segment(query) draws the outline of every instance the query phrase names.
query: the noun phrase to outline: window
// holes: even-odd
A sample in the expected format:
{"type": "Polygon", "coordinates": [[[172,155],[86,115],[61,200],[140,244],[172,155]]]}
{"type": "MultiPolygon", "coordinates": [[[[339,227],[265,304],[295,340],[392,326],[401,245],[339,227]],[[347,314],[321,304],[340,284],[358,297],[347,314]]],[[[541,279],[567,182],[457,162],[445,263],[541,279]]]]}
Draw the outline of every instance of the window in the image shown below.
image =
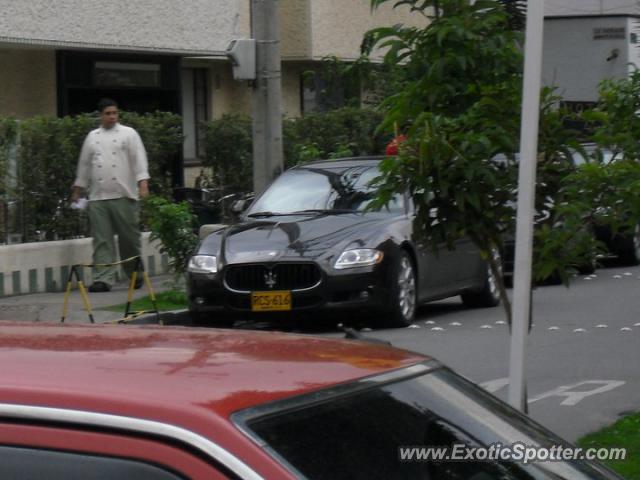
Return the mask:
{"type": "Polygon", "coordinates": [[[303,114],[316,111],[322,112],[350,105],[355,106],[360,106],[360,87],[359,82],[353,82],[345,81],[341,76],[337,75],[329,76],[318,72],[308,71],[302,74],[301,79],[301,110],[303,114]]]}
{"type": "Polygon", "coordinates": [[[14,480],[35,479],[58,480],[74,479],[93,480],[131,479],[140,480],[180,480],[184,478],[153,465],[141,462],[117,458],[96,456],[76,453],[7,446],[0,446],[0,477],[4,480],[14,480]]]}
{"type": "Polygon", "coordinates": [[[534,480],[558,478],[606,478],[590,464],[582,461],[548,462],[527,464],[496,459],[460,461],[433,458],[422,461],[399,461],[399,447],[411,446],[452,448],[456,445],[463,445],[469,448],[488,447],[493,444],[510,445],[519,442],[533,446],[566,445],[560,439],[474,385],[446,369],[440,368],[427,374],[382,385],[360,386],[364,390],[340,394],[328,390],[324,400],[320,391],[306,397],[286,400],[251,419],[251,411],[245,426],[264,442],[267,450],[284,464],[312,480],[393,480],[397,479],[444,480],[534,480]]]}
{"type": "Polygon", "coordinates": [[[98,87],[160,87],[161,81],[161,69],[159,64],[142,63],[109,62],[101,61],[97,61],[94,66],[95,84],[98,87]]]}
{"type": "Polygon", "coordinates": [[[184,157],[186,161],[194,162],[203,157],[205,152],[205,137],[204,124],[209,120],[208,109],[208,70],[204,68],[184,68],[182,74],[183,123],[183,131],[185,135],[184,150],[184,157]]]}
{"type": "MultiPolygon", "coordinates": [[[[322,168],[302,168],[292,170],[281,175],[257,201],[248,213],[268,211],[266,212],[288,213],[304,210],[335,210],[359,212],[365,212],[374,195],[373,188],[368,184],[377,177],[380,173],[376,167],[366,166],[355,166],[347,168],[338,169],[322,168]]],[[[387,208],[382,210],[383,215],[388,212],[394,214],[404,213],[404,204],[403,197],[398,195],[391,200],[387,208]]]]}

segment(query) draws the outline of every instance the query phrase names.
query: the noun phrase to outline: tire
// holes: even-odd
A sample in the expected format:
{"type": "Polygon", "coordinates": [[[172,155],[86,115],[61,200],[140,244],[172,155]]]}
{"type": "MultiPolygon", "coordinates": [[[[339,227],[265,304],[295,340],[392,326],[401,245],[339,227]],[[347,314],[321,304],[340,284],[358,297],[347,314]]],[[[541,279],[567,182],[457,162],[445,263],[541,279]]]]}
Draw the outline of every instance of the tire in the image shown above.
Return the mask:
{"type": "Polygon", "coordinates": [[[485,275],[483,287],[479,290],[475,291],[469,291],[461,294],[462,301],[465,307],[472,308],[487,308],[497,306],[500,302],[500,298],[497,280],[491,270],[487,262],[485,269],[485,275]]]}
{"type": "Polygon", "coordinates": [[[193,311],[189,311],[194,326],[208,327],[221,328],[233,328],[235,321],[234,319],[222,316],[218,313],[212,313],[193,311]]]}
{"type": "Polygon", "coordinates": [[[391,307],[385,317],[385,322],[388,326],[395,327],[409,327],[414,321],[417,308],[417,285],[415,268],[413,263],[407,252],[402,251],[393,265],[391,271],[390,297],[391,307]]]}
{"type": "Polygon", "coordinates": [[[596,262],[594,258],[590,263],[586,263],[577,267],[577,270],[580,275],[590,275],[596,272],[596,262]]]}
{"type": "Polygon", "coordinates": [[[617,252],[620,259],[625,265],[638,265],[640,262],[640,224],[637,224],[632,234],[628,235],[623,238],[621,249],[617,252]]]}

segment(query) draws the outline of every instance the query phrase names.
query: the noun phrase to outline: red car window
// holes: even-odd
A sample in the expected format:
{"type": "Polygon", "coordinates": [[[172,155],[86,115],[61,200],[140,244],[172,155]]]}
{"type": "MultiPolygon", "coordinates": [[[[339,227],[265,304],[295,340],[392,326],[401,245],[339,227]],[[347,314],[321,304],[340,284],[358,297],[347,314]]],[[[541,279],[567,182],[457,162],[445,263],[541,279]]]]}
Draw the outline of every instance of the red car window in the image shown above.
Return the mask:
{"type": "Polygon", "coordinates": [[[229,478],[214,466],[208,463],[199,457],[181,449],[158,441],[117,434],[92,432],[86,431],[15,424],[0,424],[0,446],[24,447],[102,456],[136,461],[155,466],[181,478],[186,478],[194,480],[223,480],[229,478]]]}

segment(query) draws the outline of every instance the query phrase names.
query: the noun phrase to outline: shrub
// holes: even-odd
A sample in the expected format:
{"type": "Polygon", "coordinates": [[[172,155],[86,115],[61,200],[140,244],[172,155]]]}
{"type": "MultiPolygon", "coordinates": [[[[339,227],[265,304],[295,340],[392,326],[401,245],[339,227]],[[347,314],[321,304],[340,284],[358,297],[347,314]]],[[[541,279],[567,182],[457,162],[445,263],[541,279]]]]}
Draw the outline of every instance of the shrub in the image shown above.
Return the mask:
{"type": "Polygon", "coordinates": [[[195,215],[191,213],[190,207],[187,202],[176,203],[159,196],[150,196],[143,202],[145,214],[151,233],[150,240],[159,240],[161,244],[160,251],[167,254],[169,258],[169,267],[178,278],[186,272],[188,261],[198,242],[198,237],[193,231],[196,219],[195,215]]]}
{"type": "Polygon", "coordinates": [[[11,177],[9,170],[10,159],[13,154],[14,156],[17,137],[17,122],[13,119],[0,119],[0,242],[7,242],[9,230],[9,210],[8,199],[11,193],[10,191],[14,181],[11,177]]]}
{"type": "MultiPolygon", "coordinates": [[[[8,190],[6,165],[8,156],[7,148],[18,138],[17,159],[17,177],[14,185],[8,193],[10,198],[18,207],[15,213],[21,224],[15,227],[26,242],[30,241],[72,238],[87,235],[87,223],[85,214],[70,209],[68,199],[74,178],[80,149],[87,133],[98,125],[98,119],[89,113],[77,116],[62,118],[39,116],[17,122],[0,118],[0,192],[8,190]]],[[[152,191],[168,198],[171,194],[171,175],[176,158],[180,153],[182,146],[181,118],[177,115],[163,112],[142,115],[122,112],[122,123],[134,127],[139,132],[148,152],[152,191]]],[[[0,231],[7,228],[8,219],[1,218],[0,231]]]]}
{"type": "MultiPolygon", "coordinates": [[[[377,128],[382,119],[382,115],[376,111],[353,108],[345,108],[326,112],[309,114],[299,118],[285,120],[283,124],[283,146],[285,167],[288,168],[300,163],[322,158],[339,158],[347,156],[382,154],[391,136],[378,133],[377,128]]],[[[205,166],[213,168],[214,184],[228,193],[246,192],[252,189],[252,120],[248,115],[234,114],[225,116],[207,124],[207,138],[205,166]]]]}
{"type": "Polygon", "coordinates": [[[206,156],[204,162],[206,166],[212,167],[214,185],[221,189],[222,194],[252,191],[252,121],[249,116],[241,114],[229,114],[206,124],[206,156]]]}

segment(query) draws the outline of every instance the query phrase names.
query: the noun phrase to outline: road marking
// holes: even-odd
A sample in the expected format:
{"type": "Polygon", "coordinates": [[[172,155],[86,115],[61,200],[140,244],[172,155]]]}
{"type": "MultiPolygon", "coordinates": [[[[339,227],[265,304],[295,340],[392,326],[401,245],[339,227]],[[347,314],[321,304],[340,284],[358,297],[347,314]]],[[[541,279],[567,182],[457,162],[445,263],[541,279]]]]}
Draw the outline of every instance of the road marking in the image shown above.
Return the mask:
{"type": "Polygon", "coordinates": [[[608,392],[625,384],[625,381],[603,380],[589,380],[566,386],[561,386],[555,389],[532,398],[527,401],[531,403],[550,397],[567,397],[559,404],[566,406],[574,406],[581,401],[590,396],[608,392]],[[597,387],[590,390],[576,390],[578,387],[592,385],[597,387]]]}
{"type": "MultiPolygon", "coordinates": [[[[561,386],[549,391],[529,399],[527,403],[532,403],[546,398],[555,397],[560,397],[565,399],[559,404],[566,406],[574,406],[589,396],[605,393],[621,386],[625,384],[625,381],[609,380],[588,380],[566,386],[561,386]],[[592,385],[596,387],[589,390],[577,390],[579,387],[592,385]]],[[[505,377],[487,381],[479,384],[482,388],[491,393],[494,393],[509,385],[509,377],[505,377]]]]}
{"type": "Polygon", "coordinates": [[[480,384],[480,386],[490,393],[493,393],[501,389],[509,384],[509,378],[507,377],[497,379],[488,381],[480,384]]]}

